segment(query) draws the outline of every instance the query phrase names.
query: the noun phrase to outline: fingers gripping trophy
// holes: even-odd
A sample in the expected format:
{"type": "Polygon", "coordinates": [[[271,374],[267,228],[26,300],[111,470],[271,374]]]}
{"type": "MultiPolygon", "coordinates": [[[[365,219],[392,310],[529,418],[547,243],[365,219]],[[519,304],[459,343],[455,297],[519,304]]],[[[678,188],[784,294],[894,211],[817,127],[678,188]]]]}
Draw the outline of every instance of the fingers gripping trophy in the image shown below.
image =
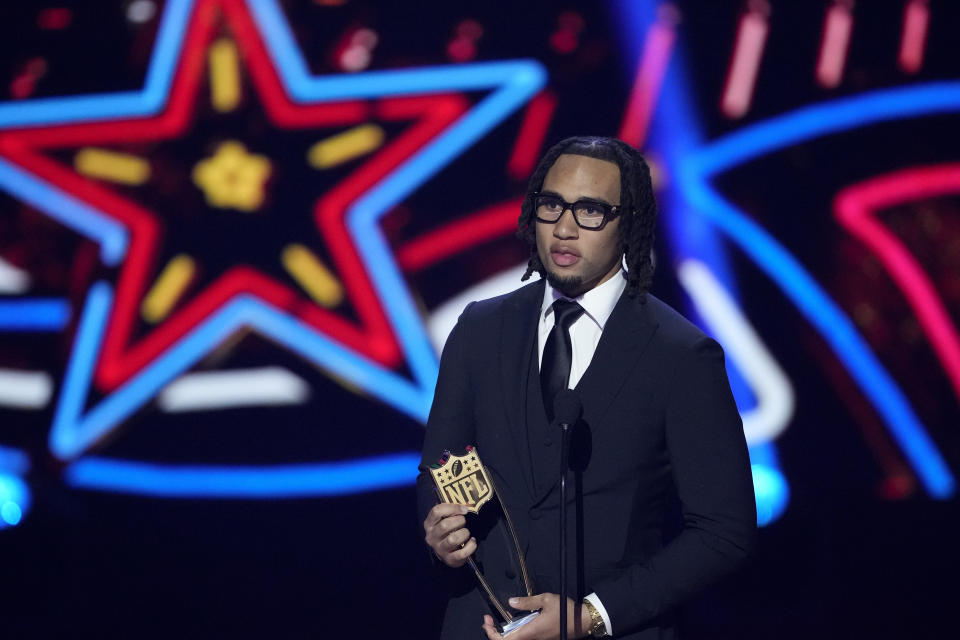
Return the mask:
{"type": "MultiPolygon", "coordinates": [[[[460,506],[463,514],[470,513],[478,515],[482,507],[496,497],[496,491],[491,477],[482,463],[475,447],[468,445],[464,456],[453,455],[448,449],[439,462],[430,466],[430,472],[436,486],[437,495],[441,505],[460,506]]],[[[538,616],[540,612],[534,611],[520,617],[512,615],[496,595],[472,556],[476,543],[473,538],[459,543],[459,547],[451,555],[454,562],[465,557],[491,604],[499,613],[504,621],[497,628],[503,636],[521,627],[538,616]]],[[[534,595],[517,535],[505,504],[498,498],[505,520],[528,597],[534,595]]],[[[450,526],[456,526],[457,521],[453,521],[450,526]]]]}

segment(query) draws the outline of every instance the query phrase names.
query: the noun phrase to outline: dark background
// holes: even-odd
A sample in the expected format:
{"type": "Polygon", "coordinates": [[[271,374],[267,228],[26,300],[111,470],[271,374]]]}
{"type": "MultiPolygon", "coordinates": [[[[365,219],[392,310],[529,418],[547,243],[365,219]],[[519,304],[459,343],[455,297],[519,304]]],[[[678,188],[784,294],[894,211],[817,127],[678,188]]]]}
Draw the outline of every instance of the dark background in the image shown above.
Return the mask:
{"type": "MultiPolygon", "coordinates": [[[[47,407],[31,410],[0,406],[0,444],[26,453],[31,469],[20,474],[33,497],[21,523],[0,530],[0,632],[5,637],[396,637],[433,637],[438,629],[442,601],[415,516],[413,487],[328,497],[248,499],[164,498],[78,489],[65,480],[66,465],[46,449],[57,394],[47,407]]],[[[682,616],[690,638],[951,637],[954,627],[960,563],[957,498],[934,499],[924,490],[875,411],[829,345],[746,253],[722,238],[741,308],[793,384],[797,410],[775,444],[790,493],[785,512],[761,529],[758,553],[744,570],[691,602],[682,616]]],[[[713,183],[795,256],[849,316],[902,390],[954,474],[960,472],[960,415],[957,396],[903,294],[867,247],[839,227],[829,208],[837,191],[850,184],[906,168],[956,162],[960,130],[954,113],[864,126],[778,150],[726,171],[713,183]]],[[[557,98],[543,144],[576,134],[617,135],[627,104],[653,2],[418,3],[306,2],[281,2],[313,75],[345,73],[338,62],[345,41],[360,27],[377,33],[368,70],[525,58],[537,59],[549,73],[546,91],[557,98]],[[472,57],[453,61],[448,49],[467,19],[481,28],[472,57]],[[574,35],[572,50],[555,45],[564,30],[574,35]]],[[[753,124],[811,105],[888,88],[957,80],[956,36],[960,11],[952,2],[929,2],[930,26],[922,68],[910,74],[896,65],[905,1],[858,2],[843,80],[831,89],[816,83],[814,70],[828,2],[770,3],[769,34],[751,106],[744,116],[730,119],[719,107],[740,17],[753,3],[674,2],[676,38],[664,89],[683,83],[702,145],[753,124]]],[[[422,426],[408,416],[344,386],[284,349],[254,334],[243,334],[197,367],[197,371],[280,365],[310,383],[311,395],[305,404],[169,414],[150,404],[90,453],[117,458],[195,464],[335,461],[420,448],[422,426]]],[[[0,7],[0,94],[3,104],[141,88],[164,3],[29,2],[0,7]],[[144,23],[129,18],[134,4],[156,10],[144,23]]],[[[385,216],[382,228],[394,248],[477,211],[523,194],[525,177],[504,169],[522,124],[521,108],[385,216]]],[[[98,266],[94,245],[8,193],[0,192],[0,257],[31,275],[30,296],[69,299],[74,319],[93,280],[116,275],[98,266]]],[[[879,216],[925,269],[956,328],[960,309],[960,198],[956,194],[909,203],[879,216]]],[[[186,135],[175,143],[127,145],[128,151],[159,156],[170,180],[181,179],[196,149],[211,149],[212,125],[252,144],[296,178],[334,184],[357,165],[299,178],[304,142],[295,136],[263,135],[263,115],[251,90],[225,123],[203,103],[186,135]]],[[[425,317],[457,293],[525,259],[525,249],[507,234],[479,241],[428,267],[403,273],[425,317]]],[[[122,192],[150,206],[175,245],[205,252],[206,277],[237,258],[211,240],[225,227],[176,224],[178,211],[205,208],[197,189],[169,193],[151,185],[122,192]]],[[[45,370],[59,388],[76,328],[74,320],[59,332],[0,331],[0,368],[45,370]]],[[[653,115],[651,143],[643,146],[658,173],[663,231],[682,214],[668,160],[671,130],[688,125],[660,102],[653,115]]],[[[229,222],[246,262],[284,279],[275,250],[310,227],[229,222]]],[[[690,252],[664,231],[658,237],[654,293],[684,312],[692,310],[674,268],[690,252]]],[[[303,204],[296,189],[272,195],[269,205],[295,210],[303,204]]],[[[49,154],[69,166],[70,148],[49,154]]],[[[356,318],[347,302],[337,312],[356,318]]],[[[384,123],[388,137],[400,128],[384,123]]]]}

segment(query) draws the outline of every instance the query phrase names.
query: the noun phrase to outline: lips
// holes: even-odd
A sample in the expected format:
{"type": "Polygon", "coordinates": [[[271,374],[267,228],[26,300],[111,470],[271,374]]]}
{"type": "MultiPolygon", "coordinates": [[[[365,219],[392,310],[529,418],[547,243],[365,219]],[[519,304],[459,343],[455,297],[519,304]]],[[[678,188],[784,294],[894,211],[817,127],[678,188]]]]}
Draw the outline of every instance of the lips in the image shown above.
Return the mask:
{"type": "Polygon", "coordinates": [[[563,246],[554,246],[550,250],[551,259],[556,266],[563,267],[571,266],[579,261],[580,255],[577,251],[572,248],[563,246]]]}

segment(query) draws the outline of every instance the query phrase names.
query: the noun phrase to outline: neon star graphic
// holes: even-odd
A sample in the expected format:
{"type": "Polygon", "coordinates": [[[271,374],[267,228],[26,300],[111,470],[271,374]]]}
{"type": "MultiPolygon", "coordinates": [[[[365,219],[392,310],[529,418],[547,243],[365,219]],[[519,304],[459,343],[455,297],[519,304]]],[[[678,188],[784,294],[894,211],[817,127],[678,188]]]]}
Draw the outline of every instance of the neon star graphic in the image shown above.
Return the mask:
{"type": "Polygon", "coordinates": [[[687,156],[679,168],[678,181],[687,199],[705,219],[739,246],[785,293],[838,355],[855,381],[883,418],[892,436],[929,494],[937,498],[949,498],[955,491],[956,479],[903,392],[877,358],[846,314],[794,256],[745,212],[723,197],[712,183],[712,179],[727,169],[783,147],[837,132],[882,122],[960,110],[960,83],[944,82],[903,88],[880,90],[801,109],[742,129],[701,147],[687,156]]]}
{"type": "MultiPolygon", "coordinates": [[[[102,263],[118,272],[116,284],[104,278],[91,285],[81,312],[50,435],[50,448],[60,459],[75,460],[66,474],[73,483],[147,492],[160,485],[175,493],[178,486],[196,486],[198,473],[225,488],[256,479],[266,494],[333,493],[407,484],[415,473],[415,454],[405,453],[363,460],[285,468],[174,468],[82,456],[170,382],[239,330],[251,329],[411,417],[425,422],[437,373],[437,361],[420,316],[378,224],[381,217],[536,94],[545,82],[545,73],[535,61],[513,61],[317,77],[310,74],[277,3],[257,0],[173,0],[166,5],[143,91],[0,104],[0,188],[99,244],[102,263]],[[363,161],[362,166],[320,197],[308,215],[314,220],[360,322],[351,322],[253,268],[242,265],[233,266],[136,342],[131,339],[133,322],[144,300],[159,233],[156,213],[52,160],[49,151],[72,146],[106,146],[177,138],[190,124],[196,100],[206,97],[201,86],[205,56],[221,18],[237,43],[268,121],[282,130],[363,125],[371,120],[414,123],[363,161]],[[107,393],[93,407],[86,407],[93,386],[107,393]],[[487,91],[471,105],[457,91],[487,91]],[[400,363],[410,374],[397,373],[400,363]]],[[[221,89],[220,106],[227,110],[233,99],[221,89]]]]}

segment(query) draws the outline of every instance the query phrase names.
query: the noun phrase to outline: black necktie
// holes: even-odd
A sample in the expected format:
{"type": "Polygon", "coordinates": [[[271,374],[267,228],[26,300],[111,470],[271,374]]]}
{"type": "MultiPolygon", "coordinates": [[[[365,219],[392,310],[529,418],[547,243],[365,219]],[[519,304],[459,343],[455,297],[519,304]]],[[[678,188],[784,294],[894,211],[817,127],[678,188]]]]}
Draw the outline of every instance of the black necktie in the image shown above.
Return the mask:
{"type": "Polygon", "coordinates": [[[554,325],[549,334],[544,349],[540,371],[541,386],[544,404],[548,420],[552,422],[554,398],[558,392],[568,387],[572,358],[572,347],[569,328],[585,310],[575,302],[559,299],[553,303],[554,325]]]}

